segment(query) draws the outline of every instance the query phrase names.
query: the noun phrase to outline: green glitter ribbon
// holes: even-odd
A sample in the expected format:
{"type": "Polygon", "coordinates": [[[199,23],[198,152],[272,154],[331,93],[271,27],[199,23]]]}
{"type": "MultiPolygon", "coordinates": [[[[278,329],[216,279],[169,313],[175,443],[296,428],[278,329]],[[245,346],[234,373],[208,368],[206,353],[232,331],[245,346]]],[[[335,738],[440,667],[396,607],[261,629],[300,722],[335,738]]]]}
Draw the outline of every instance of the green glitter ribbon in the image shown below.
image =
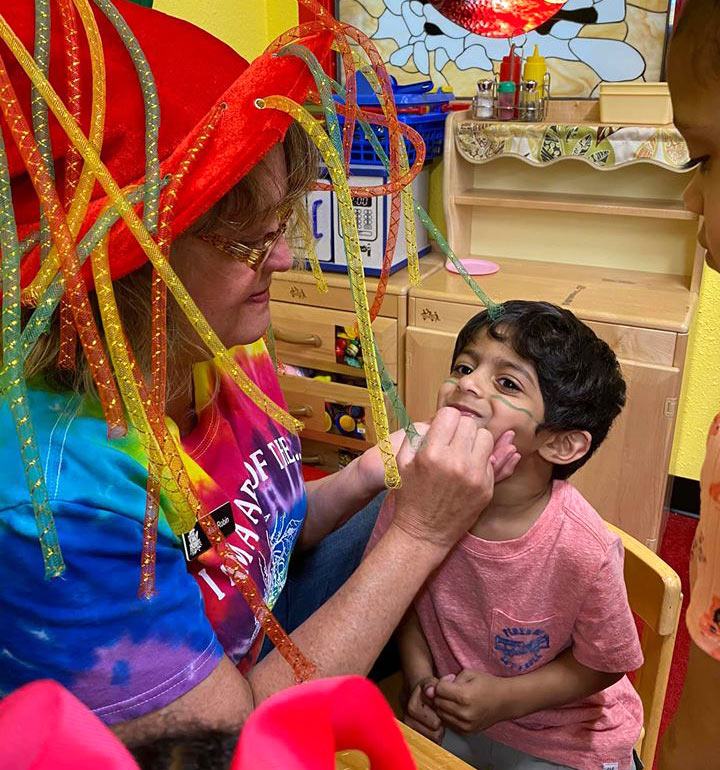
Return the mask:
{"type": "Polygon", "coordinates": [[[65,567],[49,502],[49,498],[28,404],[28,395],[23,373],[23,365],[19,350],[21,322],[20,258],[21,254],[12,200],[11,184],[4,141],[0,133],[0,241],[2,248],[2,328],[3,362],[8,374],[7,398],[14,421],[41,548],[46,580],[61,575],[65,567]]]}
{"type": "Polygon", "coordinates": [[[160,168],[158,149],[158,142],[160,122],[160,108],[156,84],[146,56],[130,28],[110,0],[92,0],[95,4],[109,20],[121,38],[132,60],[142,89],[145,112],[145,126],[146,176],[143,215],[143,222],[150,233],[156,233],[158,224],[159,198],[161,189],[160,168]]]}
{"type": "MultiPolygon", "coordinates": [[[[35,86],[31,85],[31,112],[33,128],[37,144],[49,174],[54,181],[54,162],[50,138],[48,110],[47,105],[35,86]]],[[[49,72],[50,30],[50,7],[49,0],[35,0],[35,24],[34,57],[38,66],[47,78],[49,72]]],[[[40,257],[41,261],[45,259],[51,248],[51,239],[50,228],[45,215],[41,208],[40,217],[39,239],[41,246],[40,257]]]]}
{"type": "MultiPolygon", "coordinates": [[[[342,138],[332,92],[333,90],[342,98],[346,98],[345,89],[325,73],[316,57],[307,47],[299,44],[290,44],[282,49],[277,55],[293,55],[299,57],[306,63],[315,79],[328,128],[328,134],[336,150],[342,153],[342,138]]],[[[426,229],[487,309],[490,316],[495,320],[502,312],[502,305],[494,302],[476,283],[453,252],[446,240],[422,206],[414,201],[415,210],[426,229]]],[[[375,354],[380,372],[382,389],[400,424],[415,449],[423,439],[417,431],[404,406],[398,392],[383,363],[379,351],[375,344],[375,354]]],[[[390,162],[375,133],[367,122],[359,120],[360,125],[388,174],[391,172],[390,162]]]]}

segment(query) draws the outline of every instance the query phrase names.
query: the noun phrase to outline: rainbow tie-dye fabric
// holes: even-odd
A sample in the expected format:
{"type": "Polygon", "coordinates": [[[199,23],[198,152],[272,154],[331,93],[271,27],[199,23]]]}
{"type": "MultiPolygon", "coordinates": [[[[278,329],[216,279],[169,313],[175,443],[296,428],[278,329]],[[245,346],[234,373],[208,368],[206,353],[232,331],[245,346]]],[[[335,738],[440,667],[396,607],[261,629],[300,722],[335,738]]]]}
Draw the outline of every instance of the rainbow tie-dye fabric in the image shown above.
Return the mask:
{"type": "MultiPolygon", "coordinates": [[[[158,533],[156,579],[158,594],[150,601],[137,598],[148,463],[135,433],[109,443],[100,407],[94,399],[65,392],[55,392],[35,383],[30,392],[31,411],[42,454],[54,515],[67,568],[63,577],[45,582],[33,515],[10,413],[6,402],[0,402],[0,664],[0,696],[36,678],[56,678],[110,724],[156,711],[193,687],[213,670],[224,652],[244,672],[255,662],[263,637],[240,593],[230,585],[211,549],[200,553],[204,544],[195,533],[179,540],[162,519],[158,533]]],[[[267,418],[211,361],[196,367],[194,380],[197,426],[182,440],[183,458],[201,499],[223,525],[228,540],[272,608],[285,583],[289,558],[304,520],[306,505],[298,439],[267,418]]],[[[262,341],[232,350],[239,364],[272,399],[284,405],[274,368],[262,341]]]]}

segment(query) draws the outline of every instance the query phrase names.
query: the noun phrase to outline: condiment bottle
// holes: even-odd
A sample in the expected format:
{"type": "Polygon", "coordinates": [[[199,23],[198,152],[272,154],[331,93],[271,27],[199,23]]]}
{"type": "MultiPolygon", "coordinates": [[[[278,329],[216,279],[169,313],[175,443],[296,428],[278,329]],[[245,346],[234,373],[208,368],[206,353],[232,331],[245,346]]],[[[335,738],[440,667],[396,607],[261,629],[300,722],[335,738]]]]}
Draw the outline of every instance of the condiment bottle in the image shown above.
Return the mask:
{"type": "Polygon", "coordinates": [[[511,44],[509,54],[504,57],[501,61],[499,76],[500,82],[507,82],[512,81],[515,85],[515,91],[516,105],[518,96],[522,70],[522,59],[520,55],[515,54],[515,44],[511,44]]]}
{"type": "Polygon", "coordinates": [[[515,83],[511,81],[502,81],[498,84],[497,95],[497,101],[496,110],[498,119],[503,120],[512,120],[515,115],[515,110],[516,88],[515,83]]]}
{"type": "Polygon", "coordinates": [[[547,71],[546,61],[544,57],[540,56],[538,52],[538,45],[534,46],[533,54],[526,59],[523,76],[523,81],[534,81],[537,85],[540,98],[544,98],[543,86],[545,75],[547,71]]]}

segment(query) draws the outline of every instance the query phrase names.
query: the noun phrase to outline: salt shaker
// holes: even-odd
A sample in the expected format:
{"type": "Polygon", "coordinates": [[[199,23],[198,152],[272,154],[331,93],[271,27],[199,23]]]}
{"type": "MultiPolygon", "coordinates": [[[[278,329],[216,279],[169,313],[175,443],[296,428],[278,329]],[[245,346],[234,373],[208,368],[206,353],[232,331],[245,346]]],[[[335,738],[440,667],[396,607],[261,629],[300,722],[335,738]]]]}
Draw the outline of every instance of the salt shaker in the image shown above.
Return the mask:
{"type": "Polygon", "coordinates": [[[489,119],[493,117],[493,96],[494,80],[488,79],[479,81],[477,85],[478,89],[478,93],[473,99],[473,116],[477,119],[489,119]]]}

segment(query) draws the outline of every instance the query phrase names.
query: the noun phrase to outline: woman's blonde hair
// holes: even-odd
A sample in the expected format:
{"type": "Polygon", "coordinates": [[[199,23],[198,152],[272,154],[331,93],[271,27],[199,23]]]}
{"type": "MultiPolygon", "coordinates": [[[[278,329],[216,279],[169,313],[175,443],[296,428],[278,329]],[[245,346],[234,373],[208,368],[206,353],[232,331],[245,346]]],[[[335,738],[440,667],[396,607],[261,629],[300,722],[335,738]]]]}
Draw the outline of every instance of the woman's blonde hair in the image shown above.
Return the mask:
{"type": "MultiPolygon", "coordinates": [[[[262,160],[207,212],[188,228],[183,235],[197,234],[213,230],[219,222],[230,222],[240,230],[273,213],[266,204],[268,183],[275,181],[268,173],[266,161],[262,160]]],[[[142,372],[147,375],[150,370],[152,305],[151,300],[152,265],[148,262],[139,269],[113,283],[119,313],[126,336],[142,372]]],[[[42,377],[52,388],[96,395],[96,389],[82,347],[78,344],[74,369],[57,366],[61,340],[59,308],[52,317],[47,333],[40,338],[26,360],[25,371],[27,378],[42,377]]],[[[281,205],[272,208],[293,209],[295,218],[305,218],[304,196],[316,180],[318,173],[318,153],[300,125],[292,123],[282,144],[287,171],[287,190],[281,205]]],[[[167,332],[168,372],[168,398],[190,385],[190,377],[179,377],[173,366],[174,362],[187,361],[189,354],[195,358],[207,356],[208,352],[190,328],[172,295],[168,293],[167,332]]],[[[95,294],[91,292],[90,299],[98,327],[103,332],[95,294]]]]}

